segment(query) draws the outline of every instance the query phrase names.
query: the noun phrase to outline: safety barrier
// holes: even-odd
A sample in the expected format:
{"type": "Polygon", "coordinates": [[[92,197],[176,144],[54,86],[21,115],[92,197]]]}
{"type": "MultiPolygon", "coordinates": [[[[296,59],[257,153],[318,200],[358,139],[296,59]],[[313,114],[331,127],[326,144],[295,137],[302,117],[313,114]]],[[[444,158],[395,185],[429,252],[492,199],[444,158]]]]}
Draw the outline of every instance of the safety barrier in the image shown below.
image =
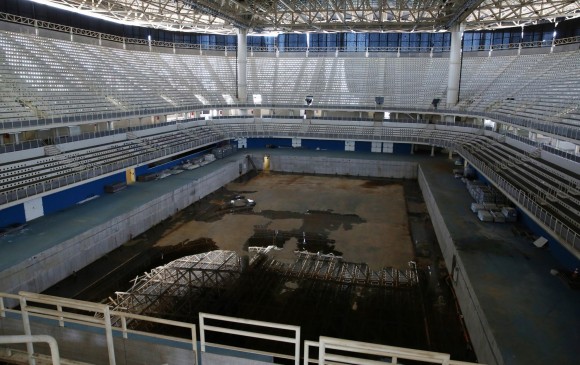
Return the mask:
{"type": "Polygon", "coordinates": [[[12,336],[0,336],[0,344],[10,344],[25,343],[29,345],[36,342],[43,342],[48,344],[50,349],[51,355],[51,360],[53,365],[61,365],[60,358],[57,341],[53,337],[45,335],[37,335],[33,336],[25,335],[14,335],[12,336]]]}
{"type": "MultiPolygon", "coordinates": [[[[109,365],[116,365],[115,348],[113,338],[118,334],[124,339],[130,339],[130,335],[136,335],[157,340],[166,340],[178,344],[188,344],[192,351],[192,358],[197,358],[197,343],[196,326],[192,324],[116,311],[111,311],[108,305],[26,292],[20,292],[19,295],[0,293],[0,320],[11,315],[21,318],[25,335],[32,336],[31,318],[41,318],[51,320],[58,323],[58,327],[64,327],[72,324],[81,326],[89,331],[93,328],[104,330],[104,334],[109,365]],[[189,330],[191,334],[190,338],[182,338],[127,328],[129,322],[137,320],[141,322],[148,322],[178,328],[184,328],[189,330]],[[13,306],[17,303],[21,306],[17,309],[10,309],[8,305],[13,306]]],[[[29,357],[33,357],[34,351],[32,343],[27,343],[27,350],[29,357]]]]}
{"type": "Polygon", "coordinates": [[[451,360],[449,354],[425,351],[363,342],[321,336],[318,342],[309,341],[305,341],[305,352],[303,365],[307,365],[311,363],[316,363],[321,365],[328,364],[346,364],[369,365],[378,365],[387,363],[394,364],[399,364],[398,360],[411,360],[423,363],[447,365],[466,365],[474,363],[451,360]],[[318,347],[318,359],[313,359],[309,357],[311,347],[318,347]],[[360,354],[365,355],[372,355],[379,358],[379,361],[360,356],[360,354]]]}
{"type": "MultiPolygon", "coordinates": [[[[378,359],[389,358],[392,364],[397,364],[397,359],[405,359],[445,365],[467,365],[472,363],[453,361],[448,354],[324,337],[320,337],[318,342],[304,341],[303,355],[301,358],[301,328],[297,326],[223,316],[199,312],[200,347],[202,352],[206,352],[209,347],[293,360],[295,365],[300,365],[302,357],[304,365],[312,363],[327,364],[345,363],[366,365],[386,363],[368,359],[370,355],[378,359]],[[212,343],[205,341],[209,332],[221,333],[249,338],[289,344],[293,347],[292,354],[270,352],[231,346],[223,343],[212,343]],[[312,347],[319,347],[318,359],[309,357],[312,347]],[[353,353],[348,357],[334,353],[333,350],[347,351],[353,353]],[[280,335],[281,331],[291,333],[288,335],[280,335]],[[246,325],[253,330],[242,330],[246,325]],[[269,329],[276,335],[268,333],[269,329]]],[[[3,319],[21,317],[25,336],[13,335],[0,337],[0,343],[27,343],[28,356],[32,361],[36,355],[31,342],[45,341],[50,344],[54,364],[59,364],[57,340],[49,336],[32,335],[31,319],[41,318],[60,327],[68,327],[73,324],[94,334],[90,328],[104,329],[109,361],[109,365],[117,364],[113,338],[117,332],[121,334],[123,339],[129,339],[129,334],[137,334],[141,336],[147,336],[160,340],[190,344],[192,351],[192,363],[197,363],[197,347],[196,326],[192,324],[115,311],[111,311],[108,305],[25,292],[18,295],[0,293],[0,326],[3,319]],[[191,330],[191,337],[187,339],[147,332],[127,329],[130,320],[144,321],[191,330]],[[6,306],[6,301],[11,301],[11,305],[20,304],[20,309],[11,309],[6,306]]],[[[91,362],[90,357],[82,360],[91,362]]]]}
{"type": "Polygon", "coordinates": [[[268,322],[236,318],[223,316],[204,313],[199,313],[199,324],[201,351],[206,352],[207,347],[214,347],[271,356],[295,360],[295,365],[300,365],[300,326],[286,325],[268,322]],[[206,342],[206,332],[212,332],[210,331],[229,334],[278,342],[287,343],[294,345],[294,356],[279,353],[275,353],[246,349],[219,344],[206,342]],[[250,331],[233,329],[230,327],[223,327],[207,324],[208,320],[219,321],[229,323],[235,323],[244,325],[279,329],[292,332],[293,336],[282,336],[250,331]]]}

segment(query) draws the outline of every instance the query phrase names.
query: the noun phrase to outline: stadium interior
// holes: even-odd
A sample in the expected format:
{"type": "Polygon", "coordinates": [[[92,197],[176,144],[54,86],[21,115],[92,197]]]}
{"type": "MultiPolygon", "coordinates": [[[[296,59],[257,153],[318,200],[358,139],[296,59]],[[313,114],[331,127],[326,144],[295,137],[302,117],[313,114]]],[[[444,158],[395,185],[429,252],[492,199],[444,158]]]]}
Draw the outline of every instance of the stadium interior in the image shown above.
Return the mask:
{"type": "MultiPolygon", "coordinates": [[[[0,4],[0,346],[0,362],[20,364],[264,364],[472,364],[575,364],[580,355],[580,106],[580,2],[571,0],[366,1],[245,0],[8,0],[0,4]],[[134,292],[106,303],[41,294],[155,226],[240,178],[269,171],[282,173],[414,180],[420,187],[473,358],[453,359],[445,349],[400,347],[389,343],[369,343],[356,338],[302,338],[300,325],[200,312],[189,322],[162,315],[170,300],[187,296],[192,287],[221,286],[238,280],[247,268],[263,265],[269,249],[251,247],[249,257],[225,250],[215,250],[177,259],[134,280],[134,292]],[[517,223],[531,233],[523,247],[512,235],[499,244],[517,213],[517,223]],[[144,187],[159,184],[151,195],[144,187]],[[177,183],[176,172],[188,177],[177,183]]],[[[330,257],[297,252],[297,261],[284,275],[328,280],[343,285],[406,287],[423,278],[412,260],[407,271],[368,272],[330,257]]]]}

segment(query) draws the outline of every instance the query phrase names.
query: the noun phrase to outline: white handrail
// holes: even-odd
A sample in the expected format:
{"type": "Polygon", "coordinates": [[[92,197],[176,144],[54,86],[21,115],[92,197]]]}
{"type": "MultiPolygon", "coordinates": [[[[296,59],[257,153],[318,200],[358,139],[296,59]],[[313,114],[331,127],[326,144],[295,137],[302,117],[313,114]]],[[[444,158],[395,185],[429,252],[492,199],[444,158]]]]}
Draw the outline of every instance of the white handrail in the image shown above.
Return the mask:
{"type": "MultiPolygon", "coordinates": [[[[51,355],[52,365],[60,365],[60,356],[57,342],[53,337],[46,335],[10,335],[8,336],[0,336],[0,344],[9,344],[26,343],[27,345],[32,343],[39,342],[47,343],[50,349],[51,355]]],[[[29,352],[29,364],[35,364],[33,354],[29,352]]]]}
{"type": "Polygon", "coordinates": [[[449,354],[420,350],[354,341],[321,336],[318,343],[310,341],[305,341],[305,352],[304,365],[306,365],[310,362],[316,362],[321,365],[329,364],[333,361],[344,363],[363,365],[373,365],[384,364],[384,361],[380,361],[357,357],[351,353],[360,354],[373,355],[390,358],[390,364],[398,364],[399,359],[411,360],[444,365],[467,365],[472,363],[451,360],[449,354]],[[309,346],[319,346],[319,355],[318,362],[307,358],[309,346]],[[328,349],[341,351],[342,354],[328,353],[328,349]],[[345,355],[348,351],[352,355],[345,355]]]}
{"type": "MultiPolygon", "coordinates": [[[[239,318],[203,313],[199,313],[199,324],[201,351],[205,353],[207,344],[205,333],[211,331],[216,332],[233,334],[247,337],[265,339],[267,340],[293,344],[295,349],[294,356],[295,365],[300,365],[300,326],[287,325],[269,322],[239,318]],[[294,332],[294,337],[289,337],[266,334],[262,333],[242,330],[236,330],[226,327],[211,326],[204,324],[207,319],[233,323],[236,323],[262,327],[286,330],[294,332]]],[[[252,353],[258,352],[247,349],[236,348],[237,350],[252,353]]],[[[219,344],[211,344],[217,347],[227,348],[229,347],[219,344]]],[[[288,357],[285,355],[272,353],[268,354],[283,357],[288,357]]]]}

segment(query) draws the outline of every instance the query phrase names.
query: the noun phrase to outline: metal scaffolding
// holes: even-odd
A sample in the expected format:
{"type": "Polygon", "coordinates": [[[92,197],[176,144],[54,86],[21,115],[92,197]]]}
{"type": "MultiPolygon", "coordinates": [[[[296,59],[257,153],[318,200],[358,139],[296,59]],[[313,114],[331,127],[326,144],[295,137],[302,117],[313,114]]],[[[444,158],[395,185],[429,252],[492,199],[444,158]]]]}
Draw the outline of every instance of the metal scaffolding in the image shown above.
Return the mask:
{"type": "Polygon", "coordinates": [[[296,251],[296,260],[290,265],[284,264],[272,258],[268,263],[264,265],[265,270],[273,272],[277,272],[287,277],[306,278],[328,281],[339,283],[350,283],[362,285],[367,285],[391,287],[398,287],[413,286],[418,283],[417,273],[415,269],[411,268],[407,270],[400,270],[392,268],[385,268],[375,271],[370,269],[367,264],[346,262],[341,257],[330,254],[326,255],[304,251],[296,251]]]}
{"type": "MultiPolygon", "coordinates": [[[[203,311],[225,315],[273,321],[288,321],[288,316],[311,317],[310,323],[324,313],[332,323],[345,314],[343,310],[360,305],[369,308],[410,308],[416,314],[421,303],[417,302],[418,274],[413,264],[408,270],[386,268],[372,271],[367,264],[346,262],[339,256],[295,250],[295,259],[288,264],[275,259],[275,246],[264,247],[250,247],[248,260],[232,251],[218,250],[181,258],[159,267],[135,279],[131,288],[125,292],[116,292],[116,299],[110,299],[112,310],[175,320],[195,321],[198,312],[203,311]]],[[[139,321],[127,322],[128,328],[141,328],[148,325],[139,321]]],[[[113,325],[120,326],[120,320],[113,320],[113,325]]],[[[289,320],[299,322],[304,319],[295,318],[289,320]]],[[[404,315],[412,318],[416,315],[404,315]]]]}
{"type": "Polygon", "coordinates": [[[127,292],[116,292],[116,299],[110,298],[113,310],[163,318],[168,313],[175,311],[184,298],[191,297],[204,288],[223,288],[240,276],[242,266],[240,257],[233,251],[216,250],[206,253],[183,257],[167,264],[156,268],[145,274],[136,278],[133,282],[133,286],[127,292]]]}

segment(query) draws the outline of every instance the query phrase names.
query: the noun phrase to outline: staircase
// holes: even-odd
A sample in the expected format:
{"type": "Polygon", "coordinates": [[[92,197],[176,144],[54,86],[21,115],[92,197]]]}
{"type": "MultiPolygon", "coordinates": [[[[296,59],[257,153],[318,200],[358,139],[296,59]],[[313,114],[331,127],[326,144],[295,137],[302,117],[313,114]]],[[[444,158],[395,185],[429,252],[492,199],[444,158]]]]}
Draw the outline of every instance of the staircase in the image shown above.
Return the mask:
{"type": "Polygon", "coordinates": [[[47,145],[49,146],[44,146],[44,150],[45,156],[53,156],[61,154],[63,152],[55,145],[47,145]]]}
{"type": "Polygon", "coordinates": [[[152,153],[157,151],[157,149],[148,144],[144,142],[136,135],[132,132],[127,132],[126,135],[127,139],[135,143],[147,151],[147,152],[152,153]]]}
{"type": "Polygon", "coordinates": [[[252,156],[248,154],[247,156],[246,154],[246,157],[248,161],[251,165],[252,166],[254,171],[258,171],[256,166],[251,157],[252,156]]]}

